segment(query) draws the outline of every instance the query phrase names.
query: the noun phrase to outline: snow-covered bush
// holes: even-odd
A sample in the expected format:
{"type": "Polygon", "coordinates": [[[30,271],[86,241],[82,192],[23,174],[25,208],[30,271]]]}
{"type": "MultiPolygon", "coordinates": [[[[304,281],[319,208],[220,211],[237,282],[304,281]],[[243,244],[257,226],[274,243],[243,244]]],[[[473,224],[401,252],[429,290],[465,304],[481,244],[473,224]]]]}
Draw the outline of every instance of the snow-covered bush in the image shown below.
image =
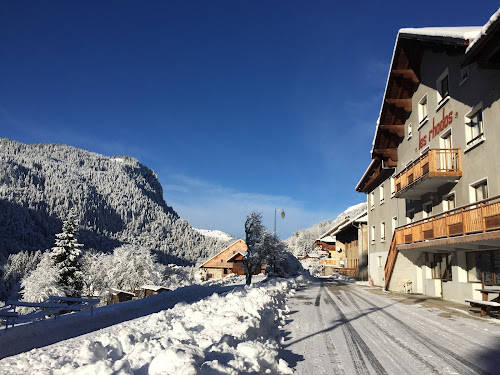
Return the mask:
{"type": "Polygon", "coordinates": [[[275,274],[280,277],[285,277],[296,276],[302,273],[305,270],[300,262],[294,255],[289,252],[284,252],[279,258],[276,263],[275,270],[275,274]]]}
{"type": "Polygon", "coordinates": [[[23,297],[22,300],[32,302],[42,302],[52,295],[65,296],[65,288],[59,284],[60,276],[59,270],[55,267],[53,262],[48,253],[45,253],[42,257],[40,262],[34,271],[27,275],[21,282],[21,293],[23,297]]]}

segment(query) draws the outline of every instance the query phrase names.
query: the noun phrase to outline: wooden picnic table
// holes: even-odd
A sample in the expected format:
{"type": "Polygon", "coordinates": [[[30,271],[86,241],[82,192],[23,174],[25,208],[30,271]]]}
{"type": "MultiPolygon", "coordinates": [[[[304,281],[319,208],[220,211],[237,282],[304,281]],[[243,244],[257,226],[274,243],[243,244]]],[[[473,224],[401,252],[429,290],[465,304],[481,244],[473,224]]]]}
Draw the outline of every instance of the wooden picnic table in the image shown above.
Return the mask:
{"type": "Polygon", "coordinates": [[[476,289],[476,290],[481,292],[482,294],[482,300],[484,301],[488,301],[489,299],[489,295],[490,293],[499,294],[500,296],[500,288],[498,287],[495,287],[491,288],[486,288],[476,289]]]}
{"type": "Polygon", "coordinates": [[[498,297],[490,301],[489,298],[489,293],[498,294],[500,298],[500,288],[497,287],[485,288],[484,287],[476,290],[481,292],[482,296],[482,300],[478,300],[466,299],[466,302],[469,302],[471,306],[481,308],[481,316],[485,316],[491,310],[500,310],[500,302],[498,299],[498,297]]]}

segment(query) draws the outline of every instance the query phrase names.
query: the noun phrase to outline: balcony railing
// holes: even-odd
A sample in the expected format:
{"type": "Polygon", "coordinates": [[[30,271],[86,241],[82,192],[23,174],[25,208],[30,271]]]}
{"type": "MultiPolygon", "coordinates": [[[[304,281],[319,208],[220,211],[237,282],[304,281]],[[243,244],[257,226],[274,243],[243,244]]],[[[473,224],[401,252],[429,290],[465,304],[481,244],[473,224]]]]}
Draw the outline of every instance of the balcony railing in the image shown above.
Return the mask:
{"type": "Polygon", "coordinates": [[[405,169],[395,176],[395,196],[405,198],[418,198],[425,193],[434,190],[443,184],[454,180],[458,177],[462,177],[462,171],[460,149],[431,149],[409,165],[405,169]]]}
{"type": "Polygon", "coordinates": [[[444,212],[434,216],[396,228],[395,233],[395,245],[410,244],[431,240],[454,237],[500,230],[500,195],[491,198],[444,212]]]}
{"type": "Polygon", "coordinates": [[[336,259],[330,259],[322,258],[324,259],[320,259],[320,264],[323,265],[335,266],[336,264],[336,259]]]}

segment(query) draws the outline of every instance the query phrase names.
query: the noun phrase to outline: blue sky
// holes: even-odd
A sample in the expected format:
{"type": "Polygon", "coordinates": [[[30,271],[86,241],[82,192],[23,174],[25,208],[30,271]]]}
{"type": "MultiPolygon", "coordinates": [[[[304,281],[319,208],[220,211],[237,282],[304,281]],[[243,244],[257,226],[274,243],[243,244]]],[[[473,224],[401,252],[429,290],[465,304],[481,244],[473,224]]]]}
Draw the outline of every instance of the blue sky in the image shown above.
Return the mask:
{"type": "Polygon", "coordinates": [[[299,229],[336,216],[348,207],[366,199],[353,190],[370,162],[370,150],[397,31],[403,27],[452,26],[482,26],[498,8],[497,1],[421,1],[409,4],[398,1],[354,1],[339,3],[331,1],[49,1],[1,1],[0,10],[0,136],[26,143],[62,143],[108,155],[130,155],[156,171],[164,188],[164,198],[181,216],[198,228],[223,230],[235,236],[242,236],[245,216],[255,210],[263,213],[265,224],[273,230],[274,208],[285,208],[286,218],[278,221],[277,231],[284,239],[299,229]]]}

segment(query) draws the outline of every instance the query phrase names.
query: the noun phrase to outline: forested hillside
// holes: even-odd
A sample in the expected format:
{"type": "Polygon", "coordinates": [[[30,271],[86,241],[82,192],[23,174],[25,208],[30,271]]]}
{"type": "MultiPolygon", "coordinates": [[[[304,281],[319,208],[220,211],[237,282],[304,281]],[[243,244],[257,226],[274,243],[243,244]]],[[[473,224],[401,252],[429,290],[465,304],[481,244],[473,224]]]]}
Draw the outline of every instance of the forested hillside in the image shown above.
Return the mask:
{"type": "Polygon", "coordinates": [[[0,265],[4,263],[9,254],[27,251],[44,250],[54,246],[54,236],[61,231],[62,222],[71,208],[75,208],[80,226],[78,238],[85,248],[108,253],[120,245],[128,243],[140,245],[156,251],[161,261],[180,264],[195,263],[222,249],[228,243],[224,239],[205,235],[193,229],[187,221],[181,219],[175,211],[164,201],[162,188],[154,171],[128,156],[109,157],[68,146],[53,144],[39,144],[27,145],[0,137],[0,265]]]}

